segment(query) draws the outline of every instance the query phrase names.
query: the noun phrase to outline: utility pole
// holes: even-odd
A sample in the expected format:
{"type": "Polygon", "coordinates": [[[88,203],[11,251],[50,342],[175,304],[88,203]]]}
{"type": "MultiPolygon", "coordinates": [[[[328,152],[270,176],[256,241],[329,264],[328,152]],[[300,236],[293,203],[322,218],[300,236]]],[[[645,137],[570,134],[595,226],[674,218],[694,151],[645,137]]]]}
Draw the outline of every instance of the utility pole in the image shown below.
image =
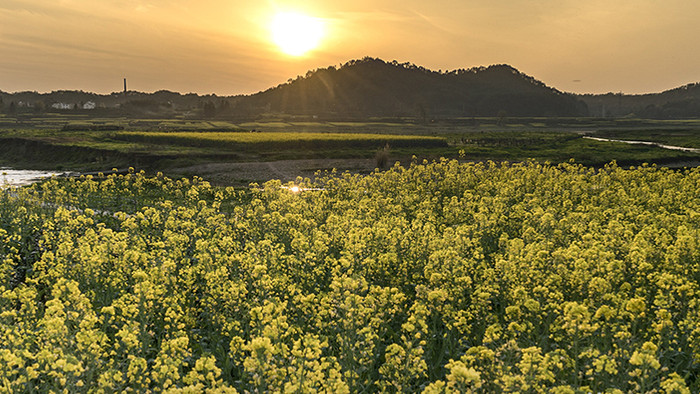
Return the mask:
{"type": "Polygon", "coordinates": [[[124,98],[126,98],[127,94],[127,81],[125,77],[123,81],[124,83],[124,98]]]}

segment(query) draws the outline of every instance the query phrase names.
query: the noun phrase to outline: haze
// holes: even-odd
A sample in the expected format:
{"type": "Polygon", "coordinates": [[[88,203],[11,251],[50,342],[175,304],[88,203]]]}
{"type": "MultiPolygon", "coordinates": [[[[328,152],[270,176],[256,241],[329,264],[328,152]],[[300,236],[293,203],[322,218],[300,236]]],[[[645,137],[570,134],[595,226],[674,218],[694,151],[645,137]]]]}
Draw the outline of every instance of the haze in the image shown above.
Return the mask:
{"type": "Polygon", "coordinates": [[[11,92],[29,90],[44,92],[62,89],[107,93],[121,90],[123,77],[128,78],[130,89],[142,91],[171,90],[186,93],[247,94],[266,89],[312,69],[334,65],[366,56],[412,63],[439,71],[505,62],[559,90],[580,93],[622,92],[627,93],[657,92],[700,80],[700,23],[700,2],[689,0],[623,0],[619,1],[527,0],[488,1],[450,0],[425,1],[411,0],[268,1],[210,0],[191,1],[177,0],[54,0],[0,0],[0,90],[11,92]],[[274,14],[281,11],[302,12],[325,21],[326,32],[318,48],[300,57],[287,56],[271,41],[269,23],[274,14]]]}

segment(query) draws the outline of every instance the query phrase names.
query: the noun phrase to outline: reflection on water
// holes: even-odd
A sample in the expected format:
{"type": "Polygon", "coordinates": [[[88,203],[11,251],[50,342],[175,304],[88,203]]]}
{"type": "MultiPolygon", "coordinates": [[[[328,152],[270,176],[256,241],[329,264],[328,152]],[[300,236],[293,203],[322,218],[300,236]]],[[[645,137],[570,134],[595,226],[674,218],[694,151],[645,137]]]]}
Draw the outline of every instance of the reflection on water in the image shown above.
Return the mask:
{"type": "Polygon", "coordinates": [[[27,185],[38,181],[42,178],[63,174],[60,172],[45,171],[33,170],[18,170],[7,168],[0,168],[0,188],[27,185]]]}

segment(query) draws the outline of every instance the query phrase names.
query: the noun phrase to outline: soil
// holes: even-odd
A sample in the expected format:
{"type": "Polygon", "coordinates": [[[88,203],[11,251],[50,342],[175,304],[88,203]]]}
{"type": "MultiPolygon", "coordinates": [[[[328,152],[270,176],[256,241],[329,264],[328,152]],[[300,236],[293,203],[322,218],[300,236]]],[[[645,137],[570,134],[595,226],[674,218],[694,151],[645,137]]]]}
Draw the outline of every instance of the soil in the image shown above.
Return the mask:
{"type": "Polygon", "coordinates": [[[317,175],[334,169],[338,172],[367,173],[374,171],[376,164],[375,159],[320,159],[286,160],[263,162],[227,162],[200,164],[184,167],[168,169],[168,175],[190,177],[196,175],[208,181],[214,185],[247,185],[254,182],[261,183],[273,179],[279,179],[284,183],[296,180],[297,177],[314,179],[317,175]]]}

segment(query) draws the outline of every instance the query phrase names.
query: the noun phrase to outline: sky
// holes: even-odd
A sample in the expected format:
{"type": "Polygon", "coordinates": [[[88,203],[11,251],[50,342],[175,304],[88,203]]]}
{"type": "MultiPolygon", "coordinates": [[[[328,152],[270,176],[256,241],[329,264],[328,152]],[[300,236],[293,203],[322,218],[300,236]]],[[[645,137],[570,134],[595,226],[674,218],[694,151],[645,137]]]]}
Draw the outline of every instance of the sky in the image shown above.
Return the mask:
{"type": "Polygon", "coordinates": [[[248,94],[268,89],[308,71],[370,56],[389,61],[408,62],[434,70],[449,70],[506,63],[558,90],[579,93],[621,92],[631,94],[657,92],[700,81],[700,1],[696,0],[365,0],[286,0],[0,0],[0,89],[4,92],[74,90],[108,93],[123,90],[123,78],[127,78],[129,89],[147,92],[162,90],[224,95],[248,94]],[[323,34],[318,47],[300,56],[288,56],[273,42],[270,24],[277,12],[299,12],[323,22],[323,34]]]}

